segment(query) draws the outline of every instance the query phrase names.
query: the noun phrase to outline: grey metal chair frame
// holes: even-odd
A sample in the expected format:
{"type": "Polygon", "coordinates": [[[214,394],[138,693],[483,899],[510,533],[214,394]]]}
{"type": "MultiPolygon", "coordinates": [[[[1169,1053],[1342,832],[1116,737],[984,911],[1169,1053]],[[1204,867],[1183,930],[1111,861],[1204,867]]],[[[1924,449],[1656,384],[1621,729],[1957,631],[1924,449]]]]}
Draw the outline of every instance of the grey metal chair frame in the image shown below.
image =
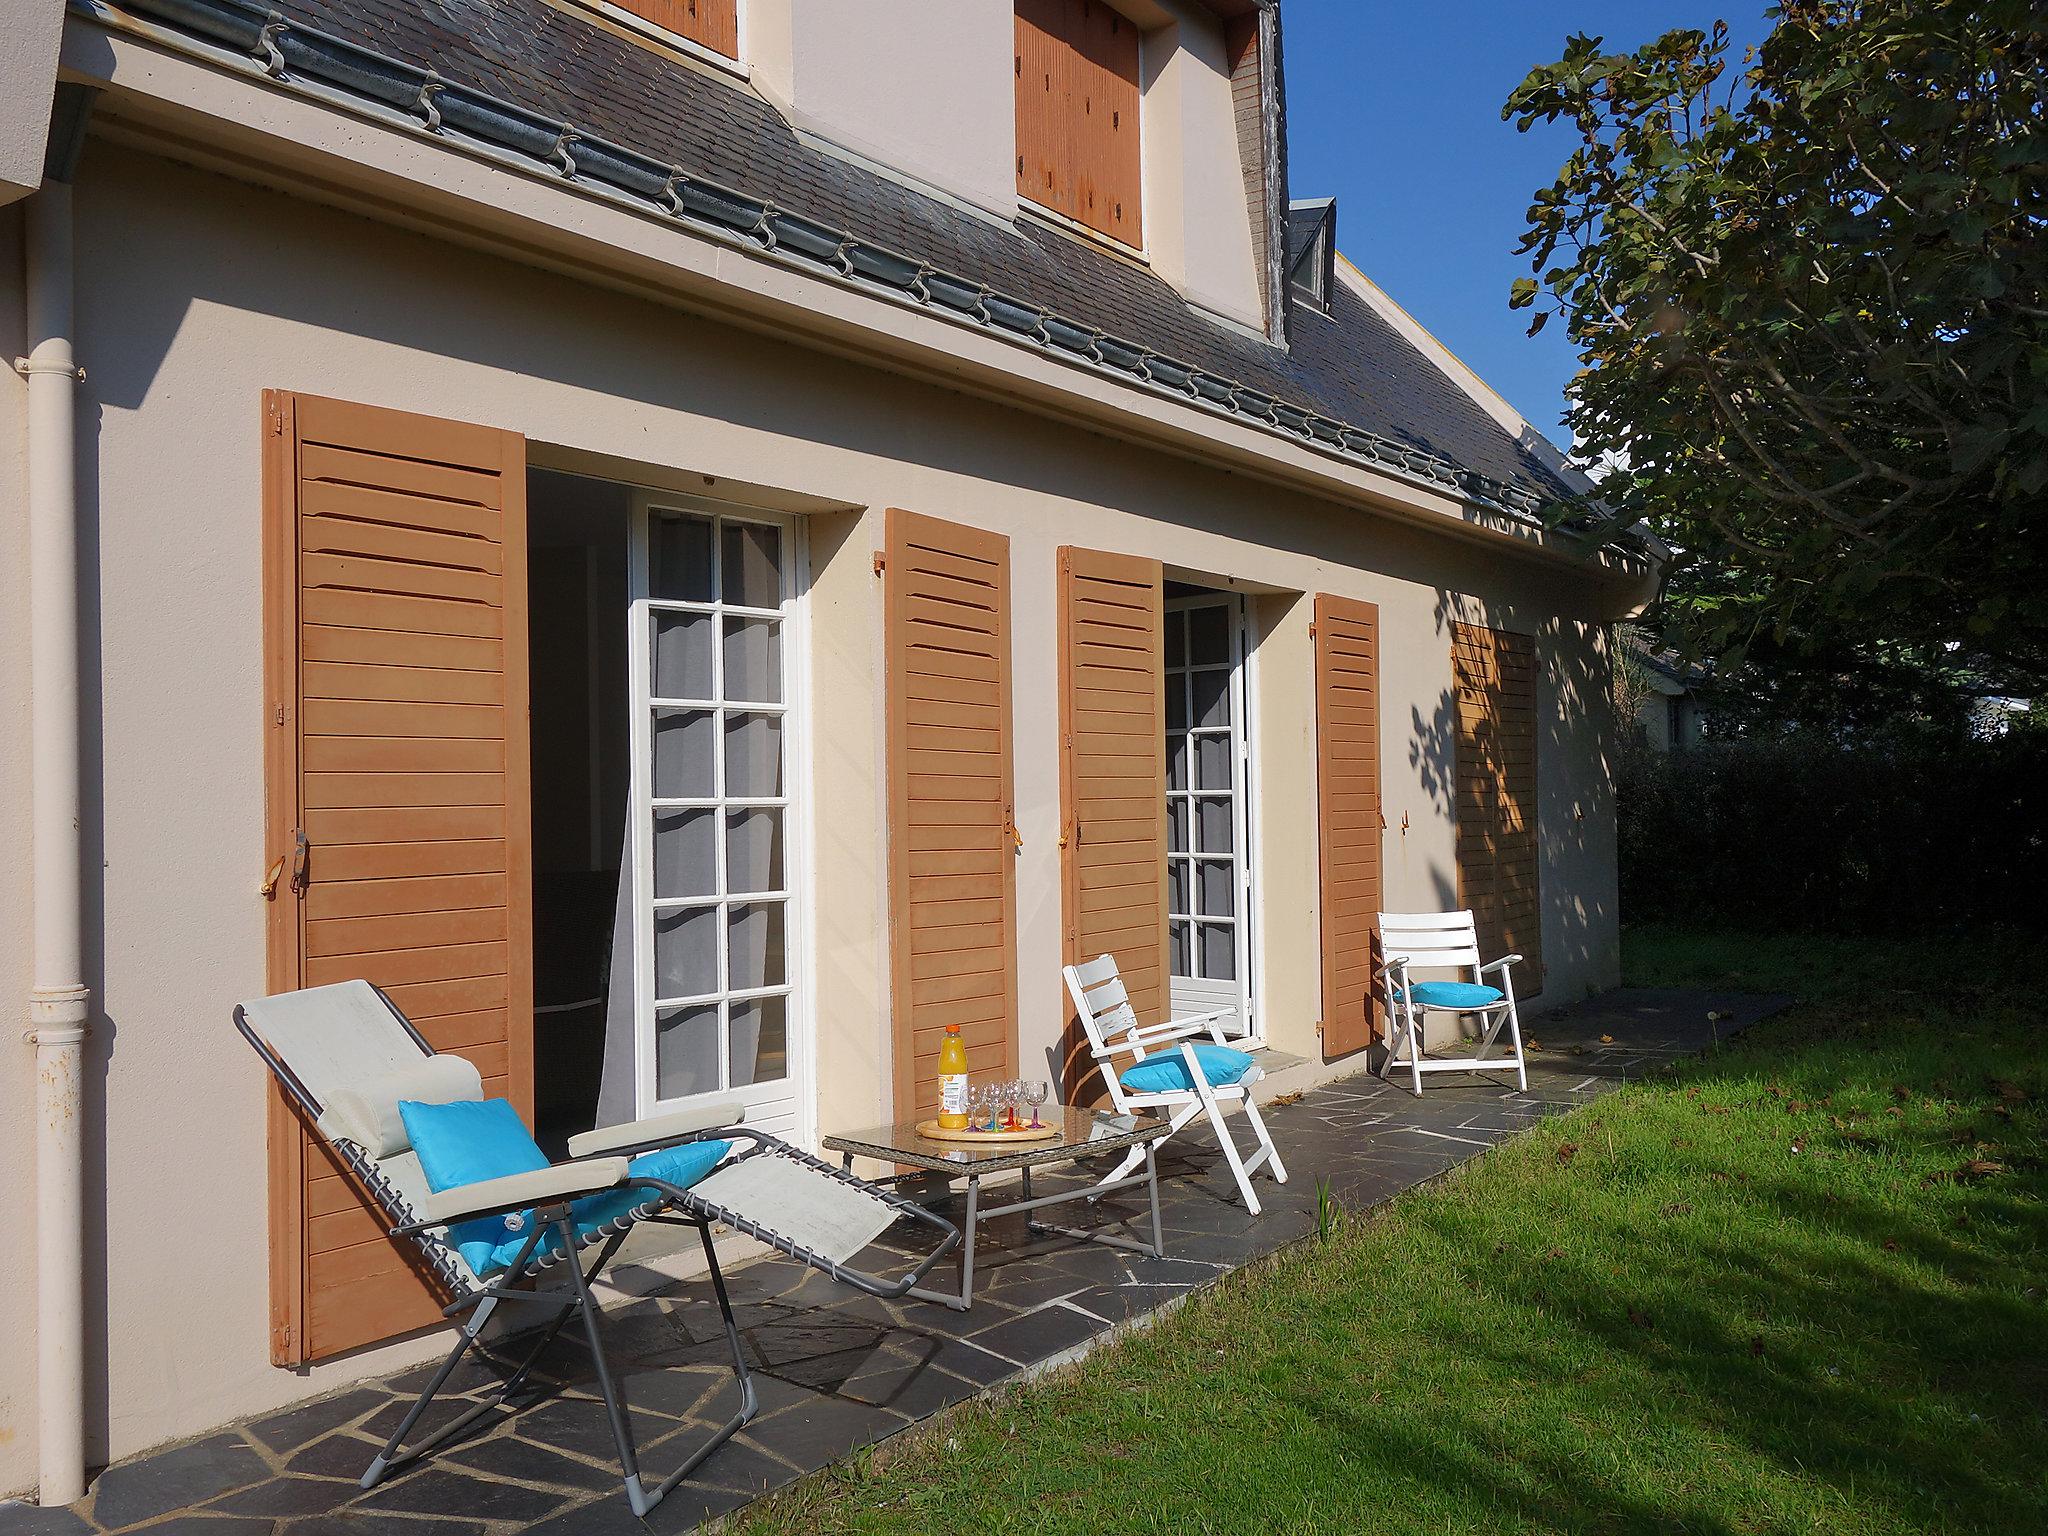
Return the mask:
{"type": "MultiPolygon", "coordinates": [[[[334,1136],[326,1140],[394,1224],[388,1230],[394,1242],[413,1244],[438,1282],[455,1296],[442,1315],[459,1326],[459,1338],[359,1481],[370,1489],[394,1471],[412,1466],[512,1395],[570,1320],[580,1317],[633,1513],[642,1517],[752,1419],[759,1406],[710,1229],[722,1223],[874,1297],[889,1299],[909,1293],[961,1240],[953,1223],[885,1188],[869,1183],[770,1135],[742,1126],[707,1128],[615,1149],[625,1155],[706,1139],[749,1140],[755,1143],[724,1166],[762,1156],[785,1157],[859,1189],[941,1234],[937,1246],[905,1275],[890,1281],[830,1259],[752,1219],[662,1180],[634,1176],[606,1187],[646,1190],[650,1203],[632,1212],[624,1229],[578,1236],[570,1198],[471,1210],[447,1219],[422,1220],[357,1142],[334,1136]],[[740,1389],[740,1408],[678,1467],[650,1487],[643,1477],[624,1400],[608,1366],[591,1289],[631,1228],[642,1221],[697,1229],[740,1389]],[[554,1315],[495,1391],[414,1446],[405,1441],[463,1359],[473,1351],[497,1370],[506,1368],[480,1337],[501,1302],[553,1309],[554,1315]],[[531,1212],[530,1231],[512,1265],[489,1280],[478,1279],[457,1261],[444,1239],[448,1226],[514,1212],[531,1212]],[[568,1285],[548,1289],[529,1284],[557,1265],[567,1265],[568,1285]],[[555,1246],[541,1246],[550,1231],[558,1235],[555,1246]]],[[[318,1124],[324,1107],[259,1034],[237,1006],[233,1022],[310,1124],[318,1124]]],[[[378,996],[425,1057],[436,1054],[430,1043],[380,988],[378,996]]]]}

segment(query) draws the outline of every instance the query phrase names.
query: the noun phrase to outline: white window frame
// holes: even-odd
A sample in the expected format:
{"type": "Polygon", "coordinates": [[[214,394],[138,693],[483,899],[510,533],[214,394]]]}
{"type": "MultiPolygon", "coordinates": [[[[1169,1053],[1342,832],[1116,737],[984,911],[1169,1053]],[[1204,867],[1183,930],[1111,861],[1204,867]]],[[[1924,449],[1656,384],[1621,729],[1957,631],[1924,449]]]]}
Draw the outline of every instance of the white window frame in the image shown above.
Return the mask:
{"type": "MultiPolygon", "coordinates": [[[[1229,919],[1201,918],[1200,923],[1228,923],[1233,929],[1233,963],[1240,1027],[1249,1045],[1263,1043],[1257,960],[1256,873],[1254,752],[1250,727],[1252,685],[1249,605],[1241,592],[1212,591],[1164,600],[1164,612],[1182,614],[1200,608],[1223,607],[1229,641],[1228,684],[1231,741],[1234,747],[1232,805],[1233,868],[1235,879],[1233,914],[1229,919]]],[[[1188,840],[1192,849],[1196,834],[1196,805],[1202,797],[1193,787],[1196,754],[1191,746],[1188,755],[1189,789],[1168,791],[1168,799],[1184,798],[1188,806],[1188,840]]],[[[1190,650],[1184,652],[1182,669],[1167,674],[1183,687],[1190,741],[1194,740],[1190,650]]],[[[1220,982],[1173,975],[1173,948],[1169,931],[1168,982],[1170,995],[1177,981],[1197,988],[1225,986],[1220,982]]],[[[1168,862],[1183,861],[1189,870],[1189,893],[1193,897],[1202,854],[1168,852],[1168,862]]],[[[1198,939],[1191,929],[1190,957],[1198,952],[1198,939]]],[[[1169,926],[1172,920],[1169,877],[1169,926]]],[[[1177,1000],[1173,1012],[1185,1011],[1177,1000]]]]}
{"type": "MultiPolygon", "coordinates": [[[[629,568],[630,805],[633,882],[634,1089],[637,1115],[643,1116],[686,1105],[698,1096],[661,1099],[656,1088],[656,1007],[724,1005],[757,997],[784,996],[789,1070],[785,1079],[710,1091],[745,1101],[751,1122],[806,1146],[816,1141],[813,880],[811,856],[808,630],[809,548],[803,518],[687,495],[637,488],[633,495],[629,568]],[[660,707],[777,715],[782,719],[783,792],[780,796],[657,798],[652,793],[652,718],[660,707]],[[655,997],[654,915],[658,909],[744,905],[751,899],[783,902],[786,978],[780,986],[731,990],[726,986],[728,925],[718,924],[719,990],[699,997],[655,997]],[[653,893],[653,814],[656,810],[778,808],[784,814],[782,891],[727,894],[725,826],[720,816],[713,837],[719,894],[711,898],[656,898],[653,893]],[[758,523],[780,529],[783,543],[780,607],[772,609],[725,604],[720,570],[709,602],[654,598],[650,592],[649,522],[657,510],[711,518],[713,568],[721,567],[724,522],[758,523]],[[712,698],[674,699],[652,692],[650,617],[661,611],[709,614],[711,618],[712,698]],[[723,618],[774,617],[781,621],[782,702],[778,705],[723,702],[723,618]]],[[[729,1070],[729,1006],[721,1007],[717,1057],[722,1078],[729,1070]]],[[[715,786],[723,791],[725,745],[722,730],[714,736],[715,786]]]]}
{"type": "Polygon", "coordinates": [[[736,44],[740,53],[737,58],[727,56],[710,47],[671,30],[610,0],[574,0],[582,7],[627,29],[743,79],[751,79],[747,43],[750,0],[736,0],[736,44]]]}

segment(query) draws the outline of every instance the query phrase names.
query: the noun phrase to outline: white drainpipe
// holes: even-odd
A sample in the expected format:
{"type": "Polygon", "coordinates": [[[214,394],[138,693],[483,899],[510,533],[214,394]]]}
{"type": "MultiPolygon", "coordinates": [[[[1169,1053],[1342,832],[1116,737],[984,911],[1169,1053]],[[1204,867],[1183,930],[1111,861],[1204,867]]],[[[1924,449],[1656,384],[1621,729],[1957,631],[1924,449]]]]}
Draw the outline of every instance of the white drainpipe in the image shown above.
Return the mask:
{"type": "Polygon", "coordinates": [[[73,229],[70,185],[53,178],[26,201],[27,356],[16,363],[27,378],[28,501],[31,650],[33,973],[27,1038],[35,1047],[38,1300],[39,1497],[44,1507],[74,1503],[85,1491],[84,1406],[83,1134],[84,1047],[90,999],[83,977],[77,509],[75,483],[77,369],[73,356],[73,229]]]}

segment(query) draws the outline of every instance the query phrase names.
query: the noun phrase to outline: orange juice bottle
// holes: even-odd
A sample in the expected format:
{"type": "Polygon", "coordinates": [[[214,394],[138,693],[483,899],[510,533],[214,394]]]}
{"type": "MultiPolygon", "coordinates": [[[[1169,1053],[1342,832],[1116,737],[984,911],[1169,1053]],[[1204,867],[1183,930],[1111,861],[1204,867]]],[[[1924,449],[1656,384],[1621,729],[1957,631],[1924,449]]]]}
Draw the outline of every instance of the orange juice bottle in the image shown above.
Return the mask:
{"type": "Polygon", "coordinates": [[[967,1055],[959,1024],[946,1026],[940,1052],[938,1077],[940,1104],[938,1123],[942,1129],[963,1130],[968,1124],[968,1078],[967,1055]]]}

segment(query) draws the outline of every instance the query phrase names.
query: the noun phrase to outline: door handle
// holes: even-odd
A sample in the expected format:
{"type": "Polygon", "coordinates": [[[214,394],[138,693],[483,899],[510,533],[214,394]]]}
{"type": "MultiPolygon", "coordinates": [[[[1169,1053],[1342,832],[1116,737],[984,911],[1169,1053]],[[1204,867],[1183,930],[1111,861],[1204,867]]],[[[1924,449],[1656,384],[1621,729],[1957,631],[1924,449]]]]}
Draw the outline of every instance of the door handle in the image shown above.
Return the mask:
{"type": "Polygon", "coordinates": [[[288,858],[281,854],[272,864],[258,889],[259,895],[266,900],[275,900],[278,884],[283,875],[288,858]]]}
{"type": "Polygon", "coordinates": [[[294,892],[303,895],[309,884],[308,864],[310,844],[302,827],[294,832],[295,842],[292,865],[291,884],[294,892]]]}

